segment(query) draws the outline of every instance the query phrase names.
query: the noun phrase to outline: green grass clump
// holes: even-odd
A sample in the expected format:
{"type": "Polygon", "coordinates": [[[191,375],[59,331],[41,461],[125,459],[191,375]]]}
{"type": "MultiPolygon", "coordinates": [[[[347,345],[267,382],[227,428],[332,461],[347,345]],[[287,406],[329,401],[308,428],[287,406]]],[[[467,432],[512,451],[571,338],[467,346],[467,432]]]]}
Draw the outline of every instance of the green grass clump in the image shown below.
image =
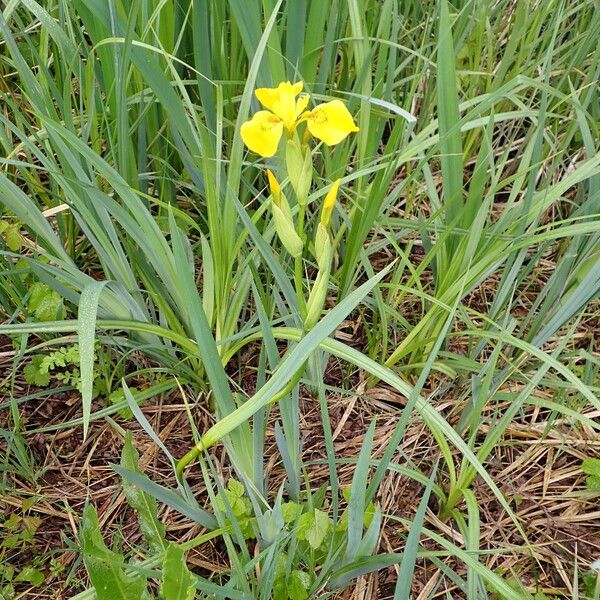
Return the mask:
{"type": "MultiPolygon", "coordinates": [[[[164,456],[176,479],[157,482],[144,474],[129,436],[117,472],[145,539],[138,548],[109,547],[92,502],[83,512],[79,545],[91,584],[78,598],[269,598],[299,600],[330,596],[355,584],[357,577],[393,567],[398,579],[389,592],[397,600],[411,598],[422,561],[441,573],[428,599],[448,589],[464,598],[549,598],[558,593],[519,573],[492,567],[495,552],[541,560],[492,466],[515,424],[543,410],[549,431],[556,421],[597,433],[600,428],[587,409],[600,410],[596,337],[600,288],[600,98],[598,94],[600,21],[594,0],[507,1],[260,0],[14,0],[0,12],[0,300],[13,363],[0,380],[5,397],[3,488],[15,478],[37,482],[41,476],[27,445],[29,437],[80,425],[85,439],[101,419],[124,437],[124,429],[111,417],[134,418],[164,456]],[[302,80],[311,100],[308,109],[335,99],[343,101],[359,129],[332,147],[316,140],[295,167],[282,142],[279,154],[261,159],[244,147],[241,126],[260,109],[254,89],[302,80]],[[377,403],[371,403],[349,477],[342,467],[349,459],[336,448],[329,401],[332,390],[369,402],[380,388],[403,400],[383,444],[378,444],[377,403]],[[192,434],[177,458],[148,420],[143,402],[162,395],[196,398],[215,421],[204,428],[186,404],[192,434]],[[80,393],[81,413],[50,425],[29,427],[26,414],[40,393],[24,394],[22,383],[80,393]],[[303,454],[302,398],[317,399],[328,481],[310,482],[313,465],[303,454]],[[506,549],[502,538],[484,540],[480,481],[521,539],[506,549]],[[190,542],[168,542],[158,508],[164,504],[207,530],[190,542]],[[227,571],[200,575],[189,570],[186,553],[211,542],[227,555],[227,571]],[[384,503],[385,484],[397,469],[422,497],[412,506],[384,503]],[[431,442],[424,463],[407,458],[403,444],[414,422],[423,422],[431,442]],[[335,361],[362,374],[358,392],[351,376],[333,379],[327,367],[335,361]],[[288,200],[269,199],[266,168],[276,174],[288,200]],[[402,532],[400,552],[379,544],[388,527],[402,532]],[[211,446],[222,443],[231,473],[225,477],[211,446]],[[327,192],[339,181],[338,202],[322,211],[327,192]],[[195,494],[186,479],[192,472],[202,480],[202,496],[195,494]],[[281,477],[274,478],[266,456],[275,451],[281,477]],[[338,332],[352,321],[356,339],[338,332]],[[243,365],[246,352],[255,352],[256,361],[243,365]]],[[[302,125],[292,142],[303,148],[302,125]]],[[[579,565],[567,564],[576,583],[579,565]]]]}

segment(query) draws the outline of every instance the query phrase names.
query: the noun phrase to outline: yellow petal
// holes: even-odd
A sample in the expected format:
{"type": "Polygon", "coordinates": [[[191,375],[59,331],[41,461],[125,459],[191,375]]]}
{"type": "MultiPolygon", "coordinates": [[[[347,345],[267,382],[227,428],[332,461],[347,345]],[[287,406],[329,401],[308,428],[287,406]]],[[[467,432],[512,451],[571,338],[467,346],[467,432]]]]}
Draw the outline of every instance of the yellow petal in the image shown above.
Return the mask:
{"type": "Polygon", "coordinates": [[[326,209],[330,209],[334,206],[339,188],[341,179],[337,179],[332,185],[327,194],[324,201],[323,208],[326,209]]]}
{"type": "Polygon", "coordinates": [[[354,123],[352,116],[344,104],[339,100],[333,100],[333,101],[321,104],[311,111],[304,115],[307,121],[308,129],[313,136],[323,141],[328,145],[334,145],[340,142],[350,133],[360,130],[354,123]]]}
{"type": "Polygon", "coordinates": [[[274,203],[279,207],[281,200],[281,188],[275,177],[271,171],[271,170],[267,169],[267,175],[270,189],[273,199],[274,203]]]}
{"type": "Polygon", "coordinates": [[[328,226],[330,221],[332,212],[334,207],[341,180],[342,179],[337,179],[332,185],[328,192],[326,196],[323,204],[321,218],[321,222],[324,226],[328,226]]]}
{"type": "Polygon", "coordinates": [[[242,139],[248,148],[264,157],[270,157],[274,155],[277,149],[283,130],[283,125],[281,119],[267,111],[260,111],[255,113],[252,119],[242,124],[240,131],[242,139]]]}
{"type": "Polygon", "coordinates": [[[280,118],[288,129],[293,129],[297,117],[295,97],[301,92],[303,86],[302,82],[293,84],[288,81],[282,83],[276,88],[259,88],[254,91],[257,98],[263,106],[271,111],[280,118]]]}
{"type": "Polygon", "coordinates": [[[295,114],[296,118],[301,115],[306,108],[310,99],[309,95],[307,94],[301,96],[301,97],[297,99],[296,104],[295,114]]]}

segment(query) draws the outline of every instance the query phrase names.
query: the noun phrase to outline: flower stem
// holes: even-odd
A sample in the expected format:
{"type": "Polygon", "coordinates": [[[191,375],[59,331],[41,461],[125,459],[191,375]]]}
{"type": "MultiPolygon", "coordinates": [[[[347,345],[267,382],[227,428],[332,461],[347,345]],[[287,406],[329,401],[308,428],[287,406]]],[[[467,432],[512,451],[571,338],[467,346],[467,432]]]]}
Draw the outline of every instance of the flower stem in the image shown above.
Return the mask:
{"type": "MultiPolygon", "coordinates": [[[[303,256],[301,255],[295,258],[294,271],[294,278],[295,288],[302,320],[304,320],[306,313],[306,303],[304,295],[303,283],[304,278],[303,267],[303,256]]],[[[306,208],[304,204],[298,204],[298,216],[296,224],[296,229],[297,233],[305,246],[306,243],[306,237],[304,231],[304,220],[306,208]]]]}

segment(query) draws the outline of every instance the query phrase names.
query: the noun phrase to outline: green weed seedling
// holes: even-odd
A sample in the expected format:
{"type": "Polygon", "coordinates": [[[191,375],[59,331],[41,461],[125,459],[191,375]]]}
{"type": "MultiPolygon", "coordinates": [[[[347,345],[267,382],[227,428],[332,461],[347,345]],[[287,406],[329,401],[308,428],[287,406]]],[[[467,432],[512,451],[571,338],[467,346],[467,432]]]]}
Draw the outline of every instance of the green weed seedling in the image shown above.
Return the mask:
{"type": "Polygon", "coordinates": [[[24,584],[30,587],[38,587],[46,580],[43,570],[43,558],[39,557],[24,565],[20,556],[24,553],[32,553],[35,557],[35,535],[42,521],[40,517],[29,514],[30,510],[36,502],[36,497],[22,501],[21,512],[7,513],[0,517],[0,600],[10,600],[14,597],[16,584],[24,584]]]}
{"type": "Polygon", "coordinates": [[[595,600],[600,599],[600,561],[595,561],[591,566],[590,570],[581,575],[581,581],[583,589],[584,599],[595,600]]]}
{"type": "Polygon", "coordinates": [[[43,322],[47,322],[65,318],[66,314],[66,310],[62,299],[58,292],[52,289],[47,285],[41,282],[34,282],[29,289],[29,297],[27,305],[28,314],[32,316],[37,320],[43,322]]]}
{"type": "Polygon", "coordinates": [[[23,235],[21,234],[22,222],[11,220],[4,218],[0,220],[0,236],[8,249],[14,252],[19,252],[23,246],[25,242],[23,235]]]}
{"type": "MultiPolygon", "coordinates": [[[[196,576],[189,571],[186,562],[187,550],[210,539],[214,534],[203,535],[183,546],[166,541],[165,527],[158,517],[158,507],[156,499],[125,479],[122,486],[128,503],[136,513],[139,525],[145,541],[145,548],[139,550],[149,557],[142,561],[134,559],[128,560],[121,549],[108,549],[101,533],[96,509],[90,503],[85,507],[80,540],[84,563],[98,600],[148,600],[157,597],[161,600],[193,600],[196,596],[196,576]],[[148,587],[149,579],[156,579],[159,583],[158,597],[150,594],[148,587]]],[[[130,472],[141,475],[139,468],[139,456],[133,445],[129,431],[126,436],[121,459],[121,466],[130,472]]]]}
{"type": "Polygon", "coordinates": [[[588,475],[586,482],[587,489],[593,492],[600,493],[600,459],[592,458],[586,458],[582,463],[581,467],[582,471],[588,475]]]}
{"type": "MultiPolygon", "coordinates": [[[[325,486],[304,502],[283,501],[280,492],[272,508],[255,517],[252,503],[241,483],[234,479],[229,479],[226,485],[217,495],[215,504],[225,519],[225,526],[231,530],[238,529],[247,543],[258,540],[258,546],[263,549],[260,572],[263,581],[259,589],[265,590],[271,587],[273,600],[306,600],[314,587],[316,572],[325,581],[334,569],[341,567],[341,558],[349,551],[347,546],[349,519],[349,508],[333,519],[331,503],[325,501],[325,486]],[[276,548],[276,559],[267,549],[276,548]]],[[[378,512],[374,503],[370,502],[365,508],[362,526],[368,531],[371,527],[378,512]]],[[[346,502],[350,504],[351,488],[344,488],[341,493],[346,502]]]]}
{"type": "MultiPolygon", "coordinates": [[[[34,355],[31,361],[24,369],[25,380],[28,384],[45,387],[55,384],[71,386],[81,392],[81,376],[79,366],[80,362],[79,345],[74,344],[69,346],[61,346],[56,350],[43,354],[34,355]]],[[[99,373],[95,369],[94,376],[95,388],[93,395],[98,396],[100,381],[98,377],[99,373]]]]}
{"type": "MultiPolygon", "coordinates": [[[[82,379],[80,369],[80,351],[78,343],[67,346],[61,346],[55,350],[44,353],[33,355],[29,363],[24,367],[23,372],[26,383],[39,387],[47,388],[59,385],[73,388],[80,392],[82,391],[82,379]]],[[[99,358],[100,352],[100,344],[96,342],[94,356],[92,398],[96,398],[100,395],[106,396],[108,405],[123,404],[125,397],[122,389],[110,390],[110,376],[102,370],[99,358]]],[[[124,419],[131,419],[133,415],[130,409],[126,406],[117,413],[124,419]]],[[[160,374],[149,373],[146,377],[153,377],[159,381],[160,374]]],[[[139,391],[136,387],[129,388],[135,393],[139,391]]]]}

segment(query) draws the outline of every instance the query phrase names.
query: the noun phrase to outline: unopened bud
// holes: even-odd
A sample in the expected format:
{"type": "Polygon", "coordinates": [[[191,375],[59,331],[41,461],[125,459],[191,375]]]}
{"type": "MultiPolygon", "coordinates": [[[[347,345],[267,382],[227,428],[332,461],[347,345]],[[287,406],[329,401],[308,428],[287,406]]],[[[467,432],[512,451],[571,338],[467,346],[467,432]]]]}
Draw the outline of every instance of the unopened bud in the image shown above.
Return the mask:
{"type": "Polygon", "coordinates": [[[321,222],[325,227],[329,226],[331,219],[332,212],[335,204],[341,180],[337,179],[332,185],[327,194],[324,201],[322,209],[321,218],[321,222]]]}
{"type": "Polygon", "coordinates": [[[295,258],[301,256],[303,249],[303,242],[295,231],[293,222],[289,215],[281,208],[274,203],[272,207],[274,223],[277,234],[281,242],[290,255],[295,258]]]}
{"type": "Polygon", "coordinates": [[[308,195],[312,181],[312,170],[311,153],[306,149],[304,153],[297,140],[288,140],[286,147],[286,165],[290,182],[296,195],[297,200],[300,205],[305,205],[307,201],[308,195]]]}
{"type": "Polygon", "coordinates": [[[307,313],[303,323],[306,330],[312,329],[318,321],[324,306],[327,294],[330,275],[330,267],[328,264],[325,269],[320,269],[308,299],[307,304],[307,313]]]}
{"type": "Polygon", "coordinates": [[[267,169],[267,176],[271,194],[274,202],[279,207],[281,203],[281,188],[275,177],[271,171],[271,170],[267,169]]]}
{"type": "Polygon", "coordinates": [[[320,270],[326,267],[330,263],[332,254],[332,246],[329,233],[323,224],[319,223],[317,227],[314,244],[315,252],[314,254],[319,268],[320,270]]]}

